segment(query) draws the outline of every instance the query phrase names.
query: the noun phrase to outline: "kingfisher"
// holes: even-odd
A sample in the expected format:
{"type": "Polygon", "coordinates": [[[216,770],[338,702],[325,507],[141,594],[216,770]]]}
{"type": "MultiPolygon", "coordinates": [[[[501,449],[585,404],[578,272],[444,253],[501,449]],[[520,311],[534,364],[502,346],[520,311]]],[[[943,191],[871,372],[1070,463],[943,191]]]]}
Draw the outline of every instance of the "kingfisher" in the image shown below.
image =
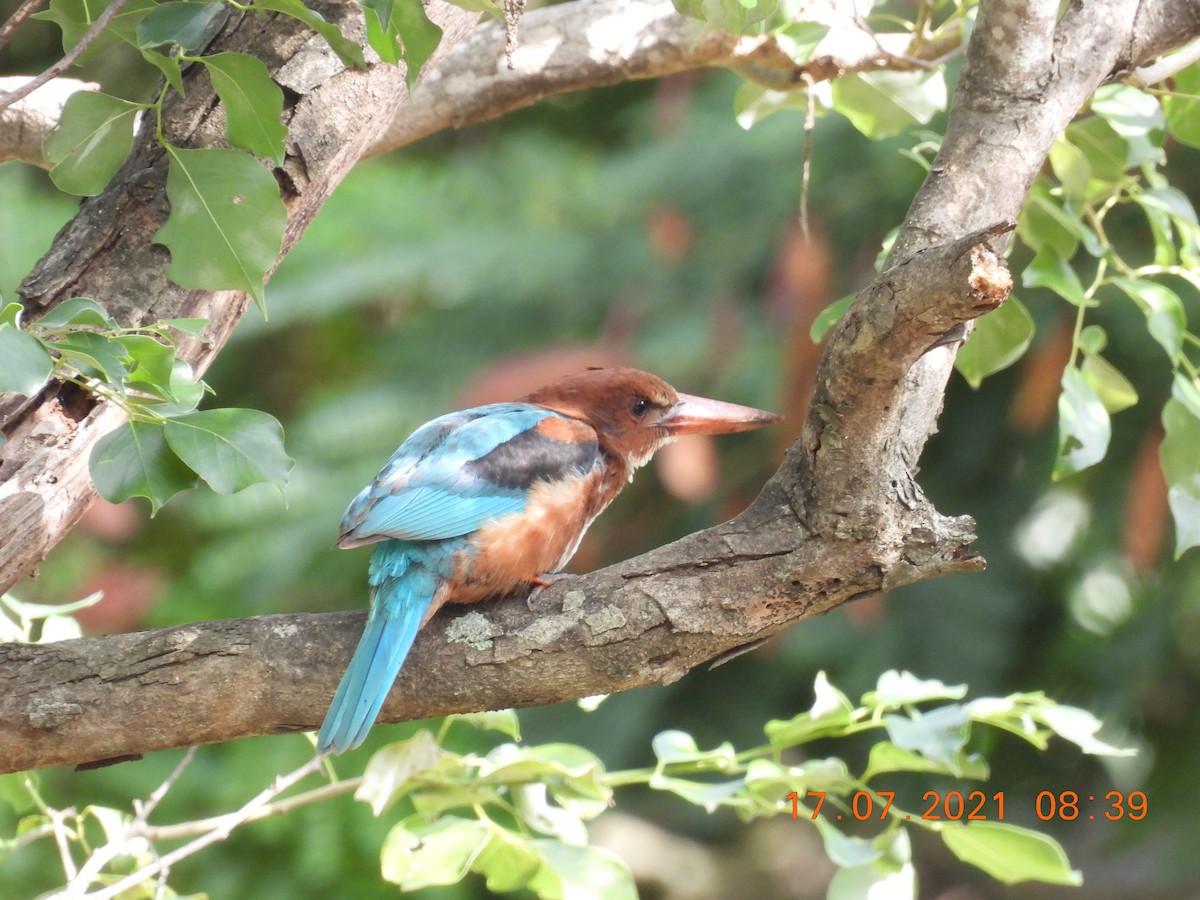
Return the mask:
{"type": "Polygon", "coordinates": [[[398,448],[374,480],[355,497],[344,515],[337,546],[344,549],[376,544],[369,568],[371,607],[364,631],[316,739],[318,753],[340,753],[358,746],[366,738],[418,632],[445,603],[463,604],[547,586],[570,560],[590,525],[657,450],[681,435],[742,432],[777,422],[781,416],[745,406],[678,393],[660,377],[632,368],[595,368],[561,378],[513,402],[493,403],[443,415],[420,427],[398,448]]]}

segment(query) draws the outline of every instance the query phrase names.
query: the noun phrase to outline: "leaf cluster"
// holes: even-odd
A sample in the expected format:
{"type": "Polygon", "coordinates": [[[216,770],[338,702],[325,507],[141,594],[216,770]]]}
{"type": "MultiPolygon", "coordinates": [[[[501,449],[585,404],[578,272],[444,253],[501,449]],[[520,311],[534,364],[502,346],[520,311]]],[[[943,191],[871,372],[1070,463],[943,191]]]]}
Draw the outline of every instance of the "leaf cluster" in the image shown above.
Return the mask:
{"type": "Polygon", "coordinates": [[[208,386],[195,378],[191,365],[175,356],[177,336],[200,337],[207,319],[171,319],[138,329],[120,328],[100,304],[88,298],[72,298],[26,328],[21,326],[21,305],[13,302],[0,310],[0,353],[13,362],[0,372],[0,390],[34,394],[51,376],[75,384],[122,407],[131,419],[97,443],[90,458],[92,478],[101,495],[115,503],[137,495],[149,499],[153,514],[173,495],[194,486],[201,478],[217,493],[229,494],[259,482],[273,482],[283,489],[294,461],[284,452],[282,426],[268,413],[249,409],[196,410],[208,386]]]}

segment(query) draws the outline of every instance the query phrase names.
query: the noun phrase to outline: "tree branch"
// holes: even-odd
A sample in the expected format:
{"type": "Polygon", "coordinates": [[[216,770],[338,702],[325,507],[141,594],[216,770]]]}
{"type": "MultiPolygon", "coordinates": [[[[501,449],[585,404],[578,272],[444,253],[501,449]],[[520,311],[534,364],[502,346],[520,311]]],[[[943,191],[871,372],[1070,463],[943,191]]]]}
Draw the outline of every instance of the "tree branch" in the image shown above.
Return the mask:
{"type": "MultiPolygon", "coordinates": [[[[545,590],[532,614],[519,599],[443,612],[422,633],[380,719],[396,721],[457,711],[538,704],[674,680],[704,661],[868,593],[950,572],[978,570],[970,519],[943,517],[927,502],[914,478],[916,461],[935,424],[954,353],[941,337],[1005,299],[1011,283],[998,248],[1053,140],[1098,86],[1200,34],[1200,14],[1184,0],[1073,5],[1056,22],[1057,0],[984,3],[967,57],[942,149],[910,210],[885,270],[860,296],[826,347],[804,433],[752,507],[736,519],[620,565],[545,590]],[[996,34],[1022,40],[1029,30],[1036,49],[1009,56],[995,51],[996,34]]],[[[0,766],[7,770],[117,758],[158,749],[315,726],[361,632],[362,612],[319,616],[276,616],[37,646],[0,645],[0,766]]],[[[138,179],[156,163],[143,148],[118,180],[141,204],[115,197],[89,204],[26,285],[28,305],[38,309],[114,265],[126,274],[104,284],[103,298],[167,294],[161,305],[134,312],[150,317],[209,314],[227,327],[236,298],[182,292],[160,278],[164,254],[139,228],[130,229],[143,245],[124,250],[106,203],[154,228],[161,214],[161,181],[138,179]],[[148,266],[154,285],[139,284],[138,265],[148,266]]],[[[29,475],[57,476],[70,457],[53,466],[18,470],[18,492],[0,484],[0,546],[9,566],[25,545],[21,528],[40,529],[46,503],[56,503],[59,514],[86,505],[61,497],[91,490],[82,479],[49,487],[29,475]]],[[[20,430],[4,449],[38,447],[41,434],[83,453],[104,410],[61,390],[38,401],[64,421],[20,430]]],[[[321,202],[301,162],[337,169],[319,150],[345,164],[358,149],[308,145],[302,132],[286,171],[299,193],[290,204],[321,202]]],[[[180,112],[171,126],[194,134],[197,122],[180,112]]],[[[204,363],[216,347],[196,349],[195,360],[204,363]]]]}

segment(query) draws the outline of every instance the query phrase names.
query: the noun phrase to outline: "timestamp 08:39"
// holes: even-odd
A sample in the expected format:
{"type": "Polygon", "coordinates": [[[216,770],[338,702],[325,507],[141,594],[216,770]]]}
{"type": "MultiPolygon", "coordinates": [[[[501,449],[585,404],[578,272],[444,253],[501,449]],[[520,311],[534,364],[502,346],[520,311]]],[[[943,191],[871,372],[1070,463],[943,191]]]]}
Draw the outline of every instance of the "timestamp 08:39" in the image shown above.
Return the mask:
{"type": "MultiPolygon", "coordinates": [[[[1094,820],[1099,817],[1111,821],[1126,819],[1139,821],[1145,818],[1148,808],[1147,796],[1141,791],[1110,791],[1103,795],[1089,794],[1085,796],[1070,790],[1058,792],[1040,791],[1035,798],[1035,812],[1039,820],[1073,821],[1077,819],[1094,820]]],[[[930,790],[921,795],[926,808],[920,813],[904,813],[902,818],[929,821],[1004,821],[1006,793],[1000,791],[990,795],[978,790],[965,793],[955,790],[943,792],[930,790]]],[[[809,791],[802,796],[794,790],[783,798],[791,803],[791,818],[799,820],[802,810],[815,820],[822,815],[828,818],[865,821],[899,815],[891,810],[896,795],[893,791],[856,791],[849,798],[849,804],[831,804],[833,811],[824,808],[827,792],[809,791]]]]}

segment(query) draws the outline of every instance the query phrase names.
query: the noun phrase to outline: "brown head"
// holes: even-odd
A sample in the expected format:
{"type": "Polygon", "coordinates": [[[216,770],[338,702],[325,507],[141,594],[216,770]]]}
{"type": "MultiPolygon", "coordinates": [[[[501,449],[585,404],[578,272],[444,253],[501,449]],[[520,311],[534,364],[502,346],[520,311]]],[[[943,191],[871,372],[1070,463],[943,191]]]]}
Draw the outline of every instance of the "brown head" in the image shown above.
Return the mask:
{"type": "Polygon", "coordinates": [[[680,393],[655,375],[632,368],[590,369],[562,378],[523,397],[521,401],[540,405],[586,422],[595,429],[605,450],[622,460],[631,470],[645,464],[658,449],[678,436],[689,434],[719,434],[746,431],[778,422],[783,417],[762,410],[680,393]]]}

